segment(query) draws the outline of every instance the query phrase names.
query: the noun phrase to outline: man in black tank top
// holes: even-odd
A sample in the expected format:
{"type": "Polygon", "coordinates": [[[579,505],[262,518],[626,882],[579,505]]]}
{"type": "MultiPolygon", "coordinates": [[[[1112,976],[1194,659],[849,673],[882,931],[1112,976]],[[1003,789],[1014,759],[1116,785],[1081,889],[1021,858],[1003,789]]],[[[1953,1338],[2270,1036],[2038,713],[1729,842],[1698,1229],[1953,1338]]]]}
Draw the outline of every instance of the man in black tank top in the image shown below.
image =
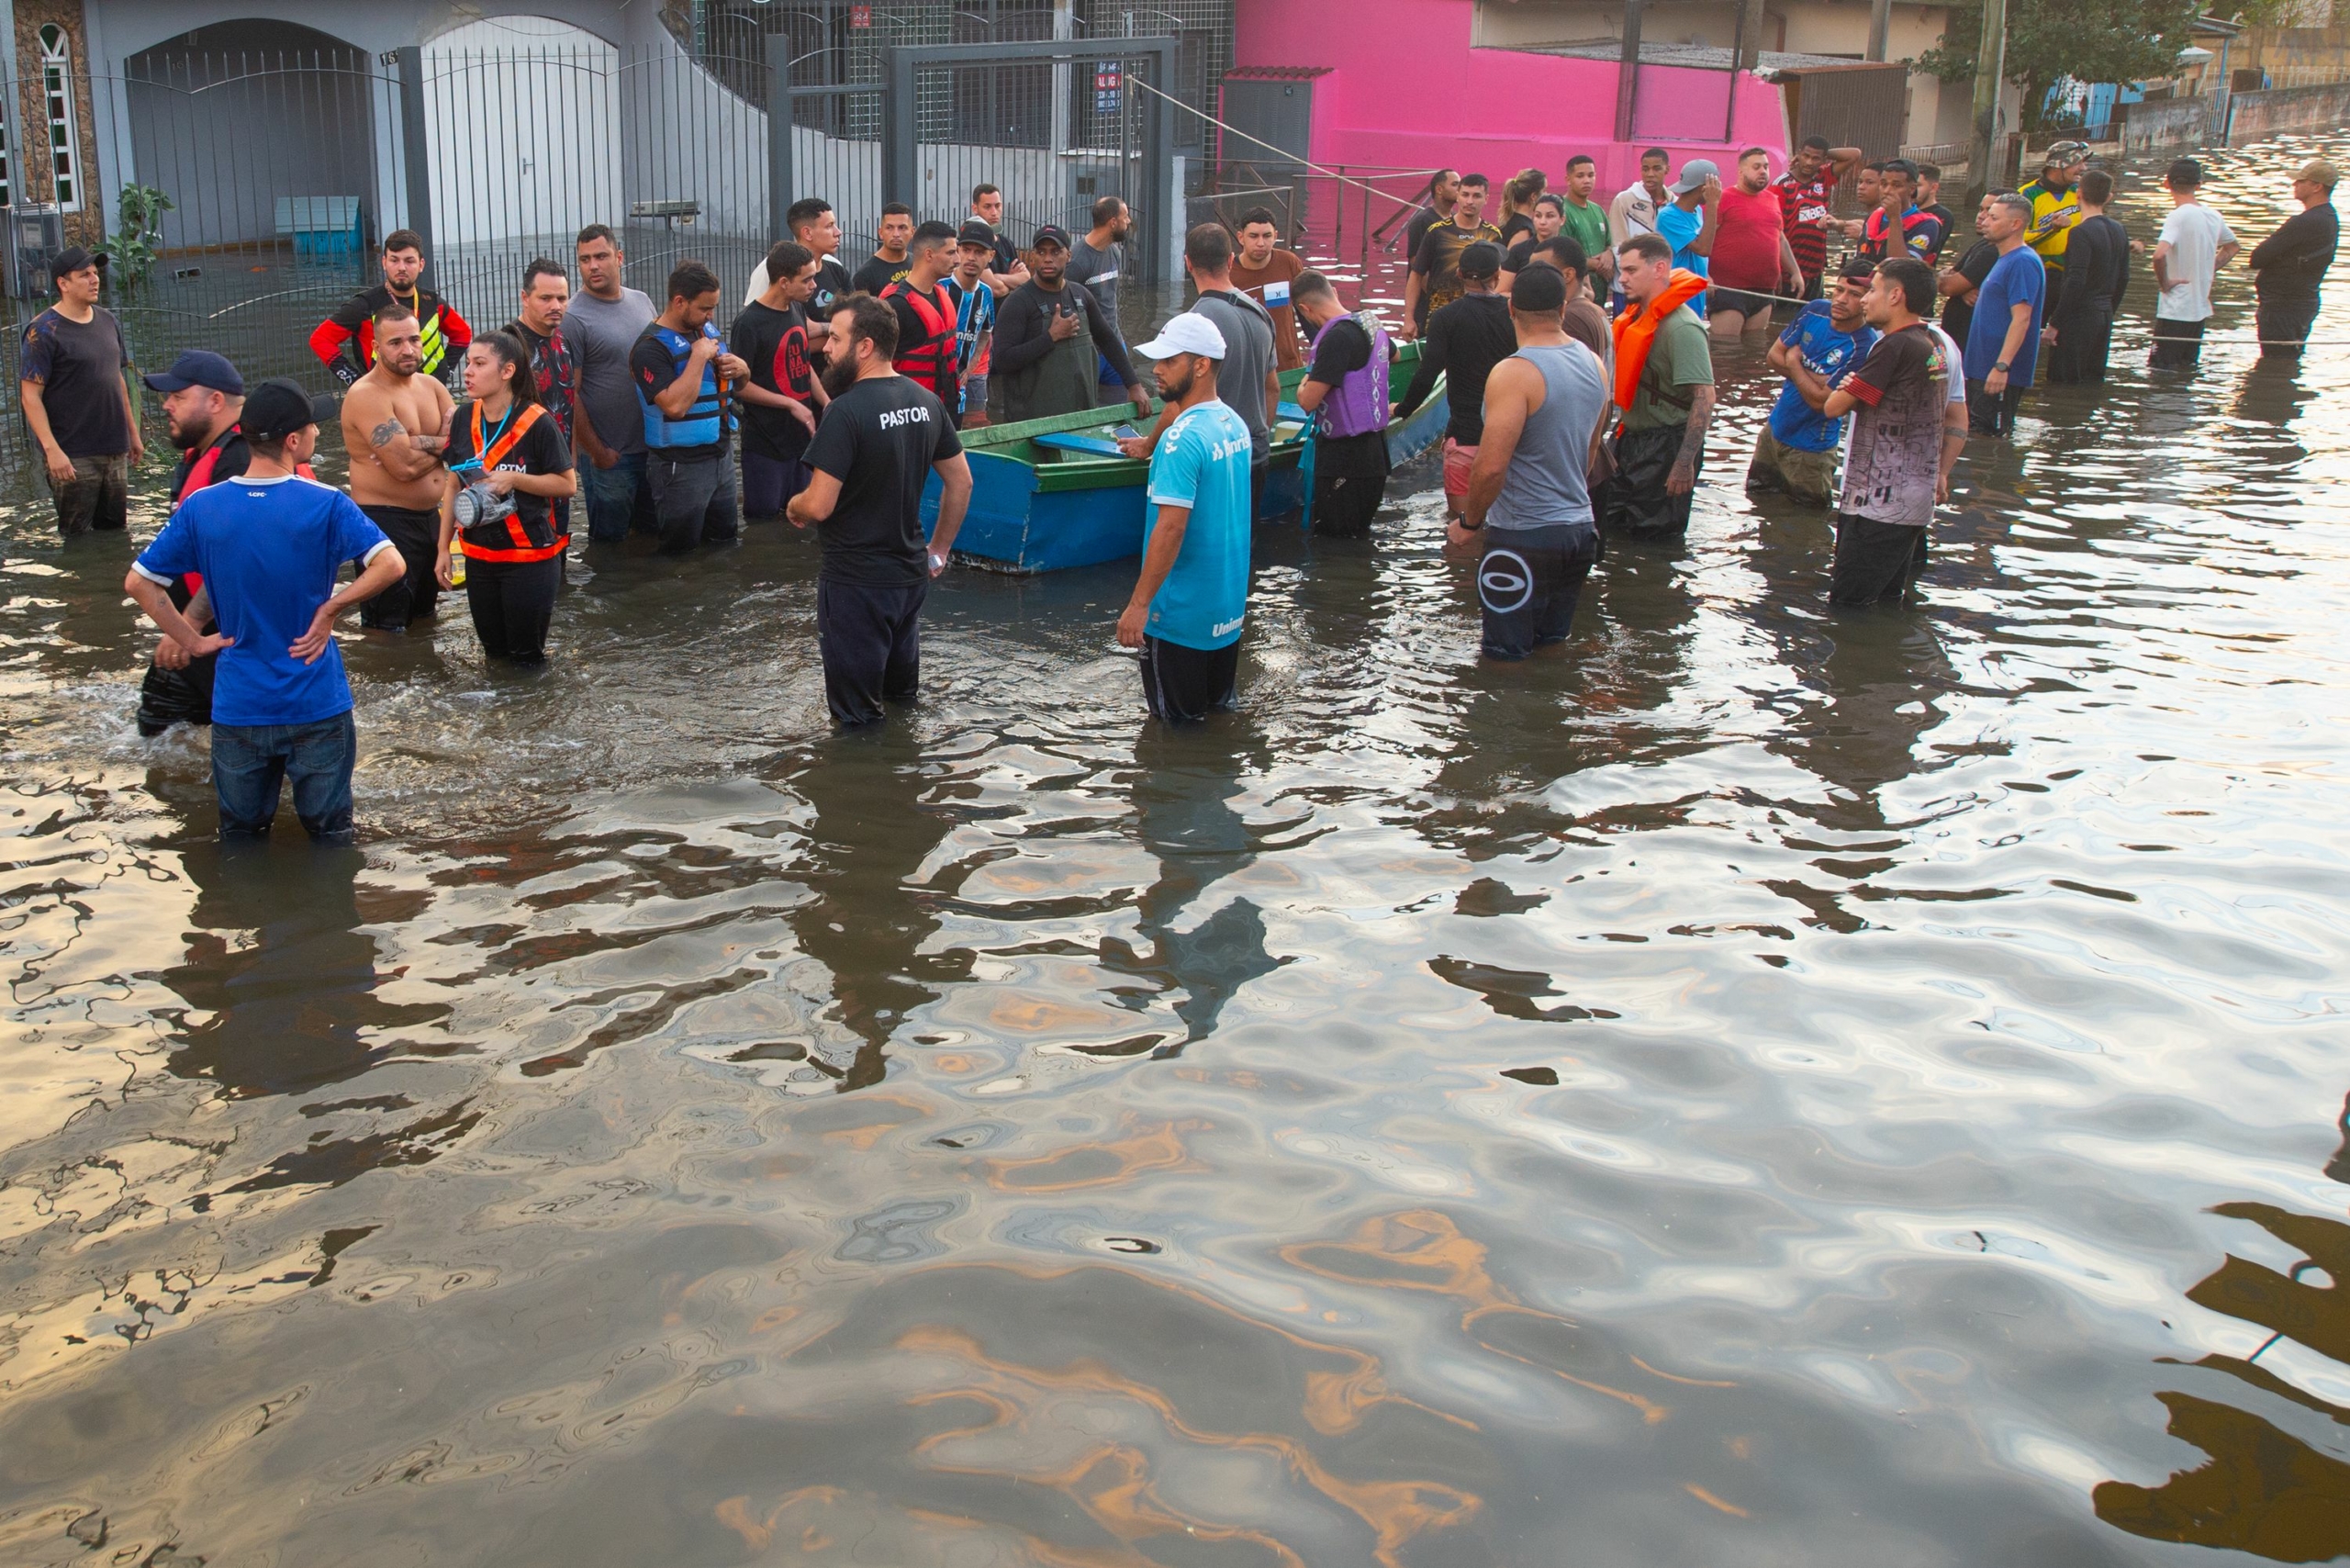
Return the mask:
{"type": "Polygon", "coordinates": [[[1560,317],[1569,291],[1565,274],[1550,266],[1533,266],[1516,275],[1509,299],[1518,352],[1496,364],[1486,380],[1483,436],[1471,474],[1465,515],[1449,530],[1452,543],[1483,543],[1478,574],[1485,657],[1512,662],[1568,636],[1583,584],[1598,557],[1599,544],[1587,481],[1609,392],[1606,372],[1589,348],[1567,336],[1560,317]]]}

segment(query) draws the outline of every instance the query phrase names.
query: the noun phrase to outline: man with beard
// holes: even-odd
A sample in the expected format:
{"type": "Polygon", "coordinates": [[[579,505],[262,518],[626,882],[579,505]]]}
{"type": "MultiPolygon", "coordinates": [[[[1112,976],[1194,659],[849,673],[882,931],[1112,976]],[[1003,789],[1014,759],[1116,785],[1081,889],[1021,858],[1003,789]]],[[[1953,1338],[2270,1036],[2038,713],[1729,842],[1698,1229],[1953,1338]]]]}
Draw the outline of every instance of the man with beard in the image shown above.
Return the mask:
{"type": "MultiPolygon", "coordinates": [[[[186,495],[245,473],[251,453],[238,424],[245,390],[241,376],[226,357],[202,350],[183,352],[168,372],[143,377],[147,386],[161,394],[170,439],[182,454],[170,480],[169,501],[174,510],[186,495]]],[[[160,642],[143,682],[137,722],[141,736],[160,735],[174,722],[209,725],[218,653],[194,657],[178,642],[167,636],[160,642]]],[[[189,573],[162,585],[173,606],[201,633],[216,631],[209,598],[203,590],[200,574],[189,573]]]]}
{"type": "Polygon", "coordinates": [[[899,317],[888,304],[854,293],[836,306],[831,324],[833,360],[823,377],[831,398],[808,456],[811,482],[788,506],[795,527],[817,526],[822,554],[817,587],[817,627],[829,711],[843,729],[867,726],[883,718],[883,700],[906,701],[918,696],[920,667],[919,621],[930,581],[944,570],[970,498],[972,478],[949,412],[935,395],[892,370],[899,317]],[[926,546],[921,530],[921,502],[926,481],[934,471],[943,485],[935,528],[926,546]]]}
{"type": "Polygon", "coordinates": [[[643,410],[650,481],[663,554],[682,554],[705,542],[726,543],[738,537],[740,521],[739,489],[730,451],[733,417],[726,387],[748,379],[748,365],[729,350],[711,321],[718,305],[719,279],[704,264],[690,260],[680,263],[669,275],[665,309],[639,338],[630,358],[643,410]]]}
{"type": "Polygon", "coordinates": [[[375,319],[390,305],[402,305],[420,326],[420,370],[431,377],[453,376],[474,335],[471,328],[449,303],[420,284],[426,264],[420,235],[402,228],[386,236],[380,256],[384,281],[352,296],[310,334],[309,346],[346,388],[353,386],[369,371],[381,352],[373,336],[375,319]]]}
{"type": "Polygon", "coordinates": [[[395,545],[404,565],[403,576],[381,593],[367,599],[362,610],[363,627],[403,633],[413,621],[433,617],[440,588],[432,572],[438,551],[440,504],[446,485],[443,461],[453,402],[447,386],[424,372],[422,325],[408,306],[394,302],[369,320],[375,363],[345,395],[341,412],[352,498],[395,545]]]}
{"type": "Polygon", "coordinates": [[[896,202],[884,205],[878,225],[878,249],[851,277],[853,290],[880,296],[890,286],[903,279],[911,269],[908,246],[916,228],[912,207],[896,202]]]}
{"type": "Polygon", "coordinates": [[[1438,169],[1431,177],[1427,190],[1429,200],[1418,209],[1407,222],[1404,237],[1403,254],[1407,264],[1418,252],[1420,245],[1429,229],[1438,223],[1451,218],[1457,207],[1461,175],[1457,169],[1438,169]]]}
{"type": "MultiPolygon", "coordinates": [[[[1125,241],[1131,229],[1131,214],[1125,201],[1113,195],[1098,199],[1091,211],[1092,229],[1071,248],[1065,270],[1066,280],[1083,286],[1095,300],[1113,334],[1124,340],[1117,295],[1126,258],[1125,241]]],[[[1106,404],[1125,400],[1127,392],[1104,354],[1098,359],[1096,401],[1106,404]]]]}
{"type": "Polygon", "coordinates": [[[1003,382],[1005,419],[1013,422],[1077,411],[1095,406],[1096,356],[1108,363],[1141,418],[1149,417],[1149,398],[1134,373],[1125,349],[1089,289],[1067,281],[1066,269],[1071,247],[1066,231],[1047,224],[1037,230],[1030,253],[1030,278],[1002,299],[992,348],[993,375],[1003,382]]]}
{"type": "Polygon", "coordinates": [[[889,286],[879,297],[894,309],[900,322],[893,368],[936,396],[948,412],[950,422],[961,405],[957,304],[939,286],[956,263],[956,231],[941,221],[923,223],[912,235],[908,255],[910,268],[903,279],[889,286]]]}
{"type": "MultiPolygon", "coordinates": [[[[520,313],[502,329],[525,347],[539,404],[552,417],[568,449],[595,462],[597,451],[602,445],[577,398],[580,370],[577,356],[562,330],[569,304],[568,279],[563,269],[550,259],[535,258],[526,266],[520,313]]],[[[553,507],[556,533],[568,536],[571,498],[555,498],[553,507]]]]}
{"type": "Polygon", "coordinates": [[[1152,716],[1173,726],[1236,707],[1238,645],[1245,623],[1253,517],[1250,432],[1243,418],[1218,398],[1218,375],[1227,347],[1214,320],[1196,311],[1175,316],[1138,352],[1151,360],[1165,406],[1177,414],[1152,456],[1147,492],[1148,518],[1141,571],[1115,630],[1120,644],[1138,650],[1147,704],[1152,716]]]}
{"type": "Polygon", "coordinates": [[[579,377],[575,401],[587,464],[578,468],[590,543],[616,543],[652,527],[653,505],[645,474],[648,461],[629,358],[637,338],[658,311],[646,294],[623,286],[624,260],[619,239],[608,226],[598,224],[582,229],[575,247],[582,287],[565,312],[565,335],[576,354],[579,377]]]}

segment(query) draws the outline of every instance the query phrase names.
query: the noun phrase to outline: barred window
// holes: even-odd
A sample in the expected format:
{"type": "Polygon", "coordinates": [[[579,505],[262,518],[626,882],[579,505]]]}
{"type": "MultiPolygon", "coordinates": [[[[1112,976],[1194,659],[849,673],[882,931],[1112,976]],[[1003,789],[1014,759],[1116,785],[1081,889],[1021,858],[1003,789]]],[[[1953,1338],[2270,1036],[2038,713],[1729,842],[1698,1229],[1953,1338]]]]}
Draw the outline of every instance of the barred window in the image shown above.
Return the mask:
{"type": "Polygon", "coordinates": [[[50,23],[39,29],[45,108],[49,124],[53,198],[63,212],[75,212],[81,209],[82,196],[76,106],[74,101],[71,44],[61,28],[50,23]]]}

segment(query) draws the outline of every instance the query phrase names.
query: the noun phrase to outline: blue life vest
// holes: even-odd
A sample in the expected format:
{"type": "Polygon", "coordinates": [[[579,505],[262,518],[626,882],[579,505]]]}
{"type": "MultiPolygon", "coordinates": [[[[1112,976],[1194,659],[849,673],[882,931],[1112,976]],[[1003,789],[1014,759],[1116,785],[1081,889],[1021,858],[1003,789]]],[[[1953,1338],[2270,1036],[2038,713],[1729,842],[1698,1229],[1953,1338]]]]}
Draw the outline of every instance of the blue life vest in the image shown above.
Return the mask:
{"type": "MultiPolygon", "coordinates": [[[[662,450],[714,446],[722,439],[725,424],[714,358],[704,365],[700,389],[685,416],[674,419],[666,414],[649,394],[639,388],[643,412],[645,443],[650,450],[662,450]]],[[[665,348],[671,357],[673,375],[683,375],[691,351],[692,340],[655,321],[645,331],[665,348]]],[[[715,340],[719,335],[714,326],[706,322],[702,335],[715,340]]]]}

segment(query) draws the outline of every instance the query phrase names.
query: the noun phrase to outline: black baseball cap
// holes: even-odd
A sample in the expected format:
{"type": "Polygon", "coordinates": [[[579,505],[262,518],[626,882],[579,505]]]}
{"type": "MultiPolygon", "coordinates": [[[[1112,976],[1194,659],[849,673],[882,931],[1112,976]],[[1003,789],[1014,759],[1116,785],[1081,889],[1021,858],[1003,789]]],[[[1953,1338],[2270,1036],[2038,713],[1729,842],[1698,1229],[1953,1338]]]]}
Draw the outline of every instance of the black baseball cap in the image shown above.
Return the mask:
{"type": "Polygon", "coordinates": [[[963,222],[956,239],[958,244],[979,245],[992,250],[996,241],[996,234],[992,228],[984,221],[974,219],[963,222]]]}
{"type": "Polygon", "coordinates": [[[106,258],[103,252],[95,253],[81,246],[67,246],[51,258],[50,271],[53,282],[93,266],[104,270],[106,258]]]}
{"type": "Polygon", "coordinates": [[[1553,264],[1532,265],[1516,274],[1510,294],[1512,310],[1528,314],[1550,313],[1561,310],[1567,300],[1566,275],[1553,264]]]}
{"type": "Polygon", "coordinates": [[[1504,255],[1500,246],[1489,241],[1479,241],[1465,248],[1458,257],[1457,269],[1461,277],[1472,278],[1496,277],[1502,269],[1504,255]]]}
{"type": "Polygon", "coordinates": [[[156,391],[168,394],[196,386],[234,397],[244,395],[246,388],[241,374],[225,356],[209,351],[190,350],[182,352],[168,372],[143,375],[144,385],[156,391]]]}
{"type": "Polygon", "coordinates": [[[263,382],[249,393],[239,422],[248,439],[275,442],[292,436],[309,425],[330,422],[337,417],[338,406],[334,398],[314,398],[292,379],[275,378],[263,382]]]}
{"type": "Polygon", "coordinates": [[[1037,229],[1032,241],[1032,248],[1052,243],[1066,251],[1074,249],[1069,232],[1059,227],[1047,224],[1037,229]]]}

